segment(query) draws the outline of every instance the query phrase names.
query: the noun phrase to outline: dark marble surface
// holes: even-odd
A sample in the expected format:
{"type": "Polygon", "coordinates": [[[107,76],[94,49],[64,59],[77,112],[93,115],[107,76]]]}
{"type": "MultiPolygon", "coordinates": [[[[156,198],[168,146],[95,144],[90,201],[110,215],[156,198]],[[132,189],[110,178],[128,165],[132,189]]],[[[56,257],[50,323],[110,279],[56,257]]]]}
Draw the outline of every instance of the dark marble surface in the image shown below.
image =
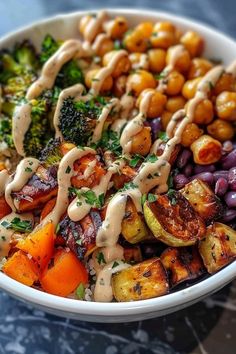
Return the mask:
{"type": "MultiPolygon", "coordinates": [[[[75,353],[98,354],[188,354],[236,354],[236,281],[218,293],[187,309],[162,318],[128,324],[95,324],[79,322],[55,317],[29,307],[11,298],[6,294],[0,291],[0,354],[71,354],[75,353]]],[[[114,7],[133,6],[134,1],[116,0],[111,1],[79,0],[0,0],[0,35],[33,21],[53,14],[81,9],[94,9],[100,6],[114,7]]],[[[146,0],[136,0],[134,6],[159,9],[191,17],[210,24],[236,38],[236,23],[235,16],[236,4],[235,0],[146,0]]]]}

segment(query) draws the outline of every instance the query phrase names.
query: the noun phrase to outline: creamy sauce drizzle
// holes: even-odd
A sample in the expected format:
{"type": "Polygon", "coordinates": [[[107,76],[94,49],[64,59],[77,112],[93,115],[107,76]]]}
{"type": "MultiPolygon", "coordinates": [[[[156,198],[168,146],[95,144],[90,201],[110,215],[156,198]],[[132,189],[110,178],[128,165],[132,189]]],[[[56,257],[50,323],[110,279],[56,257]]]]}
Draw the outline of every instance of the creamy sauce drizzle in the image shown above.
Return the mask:
{"type": "Polygon", "coordinates": [[[24,147],[24,138],[30,126],[31,122],[31,112],[32,108],[30,104],[28,103],[27,103],[20,106],[16,106],[15,110],[14,111],[12,125],[12,134],[15,147],[19,155],[24,156],[25,156],[24,147]]]}
{"type": "Polygon", "coordinates": [[[106,12],[104,11],[100,11],[97,15],[92,17],[86,27],[83,36],[84,34],[84,39],[89,43],[90,43],[94,40],[100,29],[102,29],[102,25],[105,20],[106,20],[107,16],[106,12]]]}
{"type": "Polygon", "coordinates": [[[3,196],[5,194],[5,190],[7,185],[10,181],[11,179],[10,175],[9,175],[7,170],[4,170],[0,171],[0,196],[3,196]]]}

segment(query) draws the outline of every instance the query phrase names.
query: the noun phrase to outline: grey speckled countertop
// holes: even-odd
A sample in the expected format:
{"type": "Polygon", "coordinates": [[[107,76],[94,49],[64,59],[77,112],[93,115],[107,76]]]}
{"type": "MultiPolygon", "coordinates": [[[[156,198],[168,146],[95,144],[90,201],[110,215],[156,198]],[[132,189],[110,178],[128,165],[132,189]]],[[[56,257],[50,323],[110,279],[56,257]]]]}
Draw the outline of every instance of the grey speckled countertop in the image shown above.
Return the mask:
{"type": "MultiPolygon", "coordinates": [[[[6,294],[0,291],[0,354],[71,354],[75,353],[98,354],[200,354],[236,354],[236,349],[236,281],[216,294],[189,308],[165,317],[141,322],[126,324],[93,324],[58,318],[41,312],[11,298],[6,294]]],[[[85,0],[25,0],[21,1],[13,0],[0,0],[0,35],[43,17],[62,12],[74,11],[78,9],[93,9],[100,6],[111,7],[133,6],[134,1],[128,0],[85,0]]],[[[153,8],[168,11],[203,21],[227,33],[236,38],[236,23],[235,16],[236,4],[235,0],[144,0],[135,0],[135,7],[153,8]]]]}

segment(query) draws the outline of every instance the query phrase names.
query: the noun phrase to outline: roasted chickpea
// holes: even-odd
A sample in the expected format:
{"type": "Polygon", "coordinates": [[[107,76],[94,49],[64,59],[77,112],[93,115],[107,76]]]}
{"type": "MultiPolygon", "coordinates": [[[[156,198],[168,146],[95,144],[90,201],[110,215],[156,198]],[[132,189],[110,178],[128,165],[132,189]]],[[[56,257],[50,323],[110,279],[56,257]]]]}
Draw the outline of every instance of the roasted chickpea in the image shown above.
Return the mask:
{"type": "Polygon", "coordinates": [[[194,117],[194,123],[199,124],[204,124],[204,125],[208,124],[213,120],[214,116],[214,110],[212,102],[208,99],[206,99],[204,100],[198,104],[195,110],[194,117]]]}
{"type": "Polygon", "coordinates": [[[193,123],[189,123],[185,128],[182,135],[181,139],[181,143],[184,147],[188,147],[203,134],[203,130],[199,128],[197,124],[193,123]]]}
{"type": "Polygon", "coordinates": [[[123,75],[115,79],[113,87],[114,94],[119,98],[124,94],[125,94],[126,88],[127,76],[123,75]]]}
{"type": "Polygon", "coordinates": [[[166,110],[162,113],[161,118],[162,127],[165,131],[167,127],[169,122],[170,122],[171,118],[173,114],[173,113],[166,110]]]}
{"type": "Polygon", "coordinates": [[[150,70],[154,72],[154,73],[158,73],[162,71],[166,65],[166,52],[164,49],[160,49],[156,48],[158,49],[150,49],[148,52],[149,66],[150,70]]]}
{"type": "Polygon", "coordinates": [[[201,165],[206,165],[214,163],[220,160],[221,156],[221,147],[222,149],[221,143],[217,140],[213,139],[211,136],[207,135],[202,135],[202,136],[198,138],[195,142],[192,143],[191,147],[190,147],[193,153],[194,162],[201,165]]]}
{"type": "Polygon", "coordinates": [[[126,49],[130,52],[144,52],[147,50],[148,46],[148,40],[142,34],[142,32],[138,31],[134,29],[135,30],[129,31],[127,32],[124,37],[123,41],[123,45],[125,49],[126,49]]]}
{"type": "Polygon", "coordinates": [[[153,29],[153,23],[149,22],[143,22],[139,24],[135,27],[135,30],[140,32],[141,34],[142,32],[143,37],[147,39],[151,36],[153,29]]]}
{"type": "Polygon", "coordinates": [[[224,72],[217,82],[214,88],[214,90],[213,92],[215,96],[217,96],[224,91],[233,91],[234,82],[234,78],[233,78],[232,74],[224,72]]]}
{"type": "Polygon", "coordinates": [[[198,85],[202,78],[201,77],[190,80],[187,80],[184,84],[182,90],[182,95],[188,100],[194,97],[196,93],[198,85]]]}
{"type": "Polygon", "coordinates": [[[131,153],[134,154],[139,154],[143,156],[146,156],[149,152],[152,144],[151,137],[151,128],[149,127],[143,127],[143,129],[137,134],[132,138],[131,153]]]}
{"type": "Polygon", "coordinates": [[[236,92],[232,92],[224,91],[219,95],[217,96],[216,101],[216,109],[218,117],[224,120],[233,121],[235,121],[236,119],[236,92]]]}
{"type": "Polygon", "coordinates": [[[128,89],[135,94],[136,97],[138,97],[142,91],[148,88],[155,88],[156,86],[156,81],[152,74],[144,70],[138,70],[138,71],[128,76],[127,85],[128,89]]]}
{"type": "MultiPolygon", "coordinates": [[[[97,75],[100,69],[92,69],[87,72],[85,76],[85,83],[88,88],[91,88],[92,84],[93,81],[97,81],[96,75],[97,75]]],[[[113,85],[113,80],[111,76],[108,76],[104,81],[101,87],[101,92],[103,92],[110,91],[113,85]]]]}
{"type": "Polygon", "coordinates": [[[79,23],[79,30],[82,35],[83,35],[86,28],[89,23],[92,19],[92,16],[90,15],[86,15],[82,17],[79,23]]]}
{"type": "Polygon", "coordinates": [[[144,96],[147,92],[151,92],[152,94],[149,107],[147,113],[147,118],[155,118],[161,115],[164,110],[165,105],[167,101],[167,99],[165,95],[153,89],[146,89],[141,93],[137,100],[137,105],[139,106],[144,96]]]}
{"type": "Polygon", "coordinates": [[[113,50],[114,48],[114,44],[112,40],[108,38],[105,38],[102,42],[96,54],[99,56],[103,57],[105,54],[113,50]]]}
{"type": "Polygon", "coordinates": [[[187,31],[180,39],[180,43],[182,43],[188,51],[192,57],[200,56],[202,54],[204,47],[204,41],[202,37],[197,33],[192,31],[187,31]]]}
{"type": "Polygon", "coordinates": [[[153,29],[153,32],[150,38],[151,45],[155,48],[161,48],[166,49],[168,48],[175,43],[175,29],[174,25],[169,22],[160,22],[156,23],[153,29]]]}
{"type": "Polygon", "coordinates": [[[132,69],[136,70],[137,69],[141,69],[148,70],[149,68],[149,62],[147,54],[143,53],[131,53],[129,56],[129,61],[130,59],[132,69]]]}
{"type": "MultiPolygon", "coordinates": [[[[130,60],[129,60],[128,56],[123,56],[119,61],[115,69],[112,74],[113,77],[115,78],[123,74],[128,72],[131,66],[130,60]]],[[[118,52],[114,50],[105,54],[103,58],[103,66],[107,66],[109,63],[117,53],[118,52]]]]}
{"type": "Polygon", "coordinates": [[[165,107],[168,111],[173,113],[183,108],[184,108],[186,101],[183,96],[174,96],[169,98],[168,99],[166,105],[166,107],[165,107]]]}
{"type": "Polygon", "coordinates": [[[178,95],[181,91],[185,80],[183,75],[176,71],[174,71],[170,73],[167,78],[167,82],[166,93],[169,95],[173,96],[178,95]]]}
{"type": "MultiPolygon", "coordinates": [[[[189,67],[190,67],[191,61],[189,52],[185,49],[184,49],[179,56],[175,64],[175,69],[180,72],[184,72],[188,71],[189,67]]],[[[170,47],[167,51],[166,62],[168,64],[170,64],[171,59],[173,55],[174,47],[170,47]]]]}
{"type": "Polygon", "coordinates": [[[203,76],[211,69],[213,68],[213,64],[209,61],[207,59],[199,58],[194,58],[191,63],[188,74],[188,79],[190,79],[190,80],[198,77],[203,76]]]}
{"type": "Polygon", "coordinates": [[[123,34],[128,30],[128,24],[126,19],[122,16],[118,16],[113,20],[106,22],[105,21],[104,27],[105,31],[110,35],[111,39],[118,39],[122,38],[123,34]]]}
{"type": "Polygon", "coordinates": [[[234,135],[234,129],[231,123],[228,122],[220,119],[215,119],[211,124],[207,126],[207,130],[209,134],[210,135],[214,138],[222,142],[232,139],[232,138],[234,135]]]}

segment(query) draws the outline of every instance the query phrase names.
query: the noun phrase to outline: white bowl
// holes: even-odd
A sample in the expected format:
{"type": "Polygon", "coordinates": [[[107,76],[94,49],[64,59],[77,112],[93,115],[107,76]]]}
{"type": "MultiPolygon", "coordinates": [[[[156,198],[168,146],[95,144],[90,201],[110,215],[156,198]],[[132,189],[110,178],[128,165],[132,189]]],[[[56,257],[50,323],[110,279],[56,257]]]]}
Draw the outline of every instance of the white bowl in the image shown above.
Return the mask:
{"type": "MultiPolygon", "coordinates": [[[[79,301],[70,299],[62,298],[52,295],[30,288],[19,283],[0,272],[0,287],[15,297],[55,315],[73,318],[81,320],[99,322],[125,322],[146,319],[164,315],[173,312],[190,305],[200,300],[218,290],[231,281],[236,275],[236,262],[233,262],[216,274],[185,289],[158,298],[126,303],[100,303],[79,301]]],[[[236,58],[236,42],[223,34],[211,28],[197,22],[184,18],[175,16],[167,13],[143,10],[117,9],[107,10],[111,16],[118,15],[123,15],[127,17],[131,25],[147,20],[155,21],[160,20],[170,20],[184,30],[189,29],[195,30],[205,38],[206,44],[206,48],[205,55],[210,58],[222,59],[226,65],[236,58]]],[[[39,48],[42,40],[45,34],[50,33],[57,38],[65,39],[78,37],[78,22],[84,12],[71,13],[73,14],[60,15],[34,24],[10,34],[0,40],[0,48],[9,48],[16,42],[26,38],[31,39],[34,44],[39,48]]]]}

